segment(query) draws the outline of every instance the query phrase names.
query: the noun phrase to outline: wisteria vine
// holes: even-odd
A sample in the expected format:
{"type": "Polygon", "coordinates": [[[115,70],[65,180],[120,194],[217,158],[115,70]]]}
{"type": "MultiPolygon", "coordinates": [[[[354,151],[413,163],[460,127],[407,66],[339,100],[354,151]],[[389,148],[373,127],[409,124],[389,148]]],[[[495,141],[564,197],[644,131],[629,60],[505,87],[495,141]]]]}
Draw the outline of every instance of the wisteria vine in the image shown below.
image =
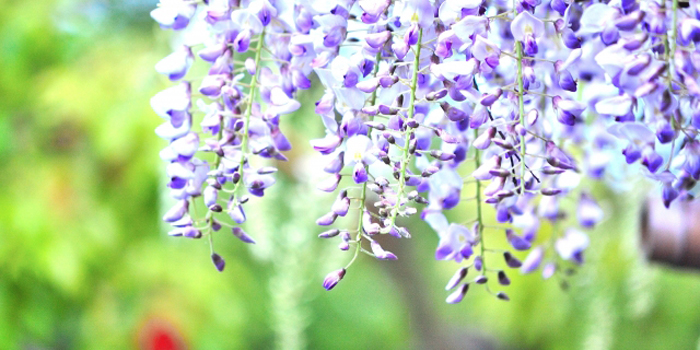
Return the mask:
{"type": "Polygon", "coordinates": [[[350,253],[347,266],[327,274],[322,287],[333,289],[363,253],[383,261],[398,258],[379,243],[378,236],[411,237],[401,218],[419,214],[440,237],[434,258],[456,262],[459,267],[447,285],[447,303],[459,303],[474,284],[500,299],[509,300],[508,294],[490,288],[510,285],[507,268],[529,273],[540,270],[545,280],[582,262],[589,240],[583,230],[592,228],[603,219],[603,211],[581,180],[587,178],[618,185],[639,173],[659,183],[664,204],[693,198],[696,181],[700,178],[700,143],[697,139],[700,122],[700,0],[616,0],[610,1],[512,0],[163,0],[150,14],[163,28],[181,31],[189,40],[156,65],[156,70],[178,84],[155,95],[150,102],[155,112],[166,120],[155,132],[170,143],[163,151],[171,194],[177,202],[162,218],[173,226],[172,236],[209,239],[213,263],[220,272],[225,260],[214,251],[213,235],[225,227],[244,242],[255,243],[239,226],[245,222],[248,194],[259,197],[275,182],[275,169],[261,159],[283,160],[291,145],[278,127],[284,116],[300,108],[295,93],[317,81],[324,90],[314,109],[327,131],[310,145],[324,157],[326,178],[317,187],[324,192],[339,192],[328,213],[316,220],[319,226],[331,226],[318,236],[339,239],[339,249],[350,253]],[[188,71],[196,59],[193,52],[210,67],[204,78],[189,78],[188,71]],[[494,249],[488,241],[500,239],[502,232],[510,249],[494,249]],[[544,222],[554,229],[550,238],[537,238],[544,222]],[[195,212],[198,200],[207,208],[206,214],[195,212]],[[475,218],[457,217],[473,210],[475,218]]]}

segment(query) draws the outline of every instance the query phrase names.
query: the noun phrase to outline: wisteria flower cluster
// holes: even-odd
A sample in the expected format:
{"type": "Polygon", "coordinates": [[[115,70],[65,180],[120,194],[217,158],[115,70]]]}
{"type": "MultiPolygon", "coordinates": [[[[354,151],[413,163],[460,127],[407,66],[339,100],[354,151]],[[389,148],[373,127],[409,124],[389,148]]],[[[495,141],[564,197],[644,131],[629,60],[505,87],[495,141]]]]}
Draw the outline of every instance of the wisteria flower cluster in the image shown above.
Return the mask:
{"type": "MultiPolygon", "coordinates": [[[[296,92],[320,84],[324,92],[314,109],[327,133],[310,144],[327,162],[316,171],[328,173],[318,189],[338,195],[329,210],[316,223],[327,228],[319,237],[337,240],[340,251],[349,251],[348,265],[327,275],[322,285],[327,291],[335,287],[362,253],[384,261],[398,258],[380,244],[379,236],[411,237],[402,217],[419,215],[440,235],[434,258],[457,263],[457,270],[447,285],[447,303],[461,302],[470,287],[480,286],[499,299],[509,300],[508,294],[491,288],[509,285],[508,268],[528,274],[539,270],[545,279],[583,262],[589,239],[584,232],[603,220],[603,210],[582,183],[583,178],[619,184],[640,173],[660,184],[663,203],[692,199],[696,182],[700,177],[700,143],[697,139],[700,122],[700,0],[614,0],[610,1],[512,0],[162,0],[151,15],[162,27],[200,38],[197,46],[183,46],[156,64],[156,70],[177,83],[151,99],[155,112],[166,120],[155,132],[170,144],[160,153],[167,166],[171,194],[178,202],[163,216],[173,227],[170,235],[211,239],[224,226],[244,242],[255,243],[239,226],[246,220],[245,205],[250,195],[260,197],[275,181],[273,166],[256,166],[262,157],[283,160],[291,145],[278,128],[285,116],[301,107],[296,92]],[[195,58],[210,64],[205,78],[187,78],[195,58]],[[551,239],[537,239],[543,223],[555,228],[551,239]],[[485,243],[500,239],[509,244],[509,250],[489,248],[485,243]],[[208,209],[206,213],[194,212],[196,202],[201,200],[208,209]],[[459,206],[455,214],[472,213],[467,218],[448,213],[459,206]],[[200,95],[193,107],[192,95],[200,95]]],[[[224,258],[212,251],[212,260],[219,271],[224,269],[224,258]]]]}

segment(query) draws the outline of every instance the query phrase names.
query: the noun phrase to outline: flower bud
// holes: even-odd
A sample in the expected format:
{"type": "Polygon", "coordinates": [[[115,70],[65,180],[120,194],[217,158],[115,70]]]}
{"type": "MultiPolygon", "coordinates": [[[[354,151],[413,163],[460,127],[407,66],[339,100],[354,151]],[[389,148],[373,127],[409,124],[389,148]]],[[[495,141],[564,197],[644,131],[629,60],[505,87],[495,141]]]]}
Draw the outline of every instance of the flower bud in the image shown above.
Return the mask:
{"type": "Polygon", "coordinates": [[[466,283],[464,284],[458,288],[446,298],[446,302],[451,304],[455,304],[461,302],[466,294],[469,288],[469,284],[466,283]]]}
{"type": "Polygon", "coordinates": [[[509,252],[507,250],[503,255],[506,263],[509,267],[513,268],[517,268],[521,267],[522,263],[509,252]]]}
{"type": "Polygon", "coordinates": [[[317,236],[320,238],[331,238],[337,236],[340,232],[340,230],[336,229],[331,229],[326,231],[325,231],[317,236]]]}
{"type": "Polygon", "coordinates": [[[504,271],[503,272],[502,270],[498,272],[498,279],[500,284],[506,286],[511,284],[510,280],[507,276],[504,271]]]}
{"type": "Polygon", "coordinates": [[[337,270],[330,273],[325,277],[323,284],[324,290],[325,288],[328,292],[329,291],[335,287],[344,277],[346,273],[346,269],[342,267],[342,269],[337,270]]]}
{"type": "Polygon", "coordinates": [[[233,235],[242,241],[246,243],[255,244],[255,242],[251,237],[246,234],[242,228],[238,227],[233,227],[232,230],[233,235]]]}
{"type": "Polygon", "coordinates": [[[463,267],[458,270],[455,273],[452,277],[448,282],[445,288],[445,290],[450,290],[457,286],[466,276],[468,272],[468,268],[467,267],[463,267]]]}
{"type": "Polygon", "coordinates": [[[222,272],[224,269],[225,265],[225,261],[221,256],[216,253],[213,253],[211,256],[212,261],[219,272],[222,272]]]}

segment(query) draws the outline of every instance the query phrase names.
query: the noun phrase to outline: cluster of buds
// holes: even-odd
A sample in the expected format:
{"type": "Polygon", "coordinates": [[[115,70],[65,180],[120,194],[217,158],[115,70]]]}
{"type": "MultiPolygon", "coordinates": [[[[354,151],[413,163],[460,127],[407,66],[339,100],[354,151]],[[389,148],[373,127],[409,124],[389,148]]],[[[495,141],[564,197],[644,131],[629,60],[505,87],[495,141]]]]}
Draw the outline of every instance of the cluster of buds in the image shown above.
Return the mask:
{"type": "MultiPolygon", "coordinates": [[[[226,211],[237,225],[244,222],[242,183],[252,195],[259,195],[274,182],[272,167],[252,167],[251,156],[282,159],[290,146],[278,128],[279,116],[299,109],[294,91],[311,87],[309,76],[315,75],[325,91],[314,107],[327,132],[310,143],[327,160],[319,171],[328,175],[317,187],[324,192],[339,192],[329,211],[317,220],[319,226],[330,226],[319,237],[339,239],[339,250],[351,252],[346,266],[327,275],[323,287],[333,289],[362,253],[380,260],[396,260],[398,256],[382,247],[377,236],[411,237],[402,219],[418,213],[439,236],[435,259],[453,261],[460,265],[447,286],[449,303],[461,302],[471,284],[480,285],[497,299],[510,300],[505,292],[490,292],[494,284],[509,286],[508,268],[530,273],[540,270],[545,279],[583,262],[589,238],[584,232],[603,220],[603,210],[581,183],[582,178],[601,180],[615,186],[627,180],[619,164],[641,163],[642,173],[662,186],[664,204],[692,198],[696,182],[700,177],[700,88],[697,83],[700,70],[700,1],[622,0],[606,4],[592,1],[546,0],[485,1],[481,0],[335,0],[325,1],[277,0],[165,1],[151,14],[164,28],[191,29],[206,47],[197,54],[212,66],[199,91],[209,102],[197,102],[204,115],[200,132],[191,131],[190,83],[184,82],[154,97],[154,109],[168,121],[157,132],[171,143],[162,155],[168,166],[173,196],[180,201],[164,218],[176,226],[175,234],[201,237],[219,229],[214,213],[226,211]],[[187,211],[200,196],[210,210],[205,216],[193,219],[187,211]],[[555,228],[551,237],[537,237],[544,222],[555,228]],[[485,243],[501,239],[509,249],[488,248],[485,243]],[[199,152],[214,153],[213,162],[195,158],[199,152]],[[232,57],[248,50],[253,54],[240,62],[232,57]],[[230,196],[222,206],[217,199],[222,191],[230,196]],[[575,205],[562,204],[567,196],[575,205]],[[470,216],[454,215],[473,210],[470,216]]],[[[158,63],[157,70],[175,80],[182,80],[194,57],[190,44],[158,63]]],[[[234,233],[251,241],[235,224],[234,233]]]]}

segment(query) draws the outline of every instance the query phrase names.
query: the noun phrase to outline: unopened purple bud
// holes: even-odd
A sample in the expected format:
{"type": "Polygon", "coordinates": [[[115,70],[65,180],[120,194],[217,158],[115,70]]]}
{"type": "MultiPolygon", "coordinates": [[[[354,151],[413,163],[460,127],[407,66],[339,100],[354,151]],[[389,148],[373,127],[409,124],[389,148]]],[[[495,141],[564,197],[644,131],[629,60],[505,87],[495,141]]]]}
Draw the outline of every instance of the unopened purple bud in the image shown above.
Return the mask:
{"type": "Polygon", "coordinates": [[[647,41],[648,37],[648,33],[641,33],[643,34],[638,34],[633,37],[632,38],[632,39],[623,44],[623,47],[628,50],[633,51],[638,49],[647,41]]]}
{"type": "Polygon", "coordinates": [[[517,268],[521,267],[522,263],[509,252],[507,250],[503,255],[506,263],[509,267],[513,268],[517,268]]]}
{"type": "Polygon", "coordinates": [[[224,270],[225,266],[225,261],[219,254],[215,253],[214,252],[211,256],[212,261],[219,272],[221,272],[224,270]]]}
{"type": "Polygon", "coordinates": [[[320,182],[317,186],[318,189],[325,192],[334,192],[337,187],[342,177],[338,174],[336,174],[320,182]]]}
{"type": "Polygon", "coordinates": [[[372,121],[368,121],[364,123],[367,126],[375,129],[381,131],[385,130],[386,126],[383,123],[379,122],[372,121]]]}
{"type": "Polygon", "coordinates": [[[331,229],[326,231],[325,231],[317,236],[320,238],[331,238],[337,236],[340,232],[340,230],[336,229],[331,229]]]}
{"type": "Polygon", "coordinates": [[[479,284],[484,284],[488,282],[488,278],[487,277],[483,275],[479,275],[474,279],[474,283],[479,284]]]}
{"type": "Polygon", "coordinates": [[[628,75],[635,76],[642,72],[642,71],[648,67],[651,62],[651,56],[647,54],[639,56],[630,62],[625,65],[625,69],[628,75]]]}
{"type": "Polygon", "coordinates": [[[581,46],[582,40],[578,37],[575,34],[571,29],[567,28],[563,30],[562,31],[562,39],[566,47],[572,50],[576,49],[581,48],[581,46]]]}
{"type": "Polygon", "coordinates": [[[211,98],[218,98],[221,94],[221,90],[226,82],[226,76],[222,74],[217,74],[215,75],[208,75],[204,77],[200,86],[199,91],[201,94],[211,98]]]}
{"type": "Polygon", "coordinates": [[[506,150],[511,150],[513,149],[513,145],[509,141],[501,139],[494,138],[493,140],[492,138],[492,142],[498,146],[506,150]]]}
{"type": "Polygon", "coordinates": [[[431,156],[436,158],[442,161],[447,161],[451,160],[455,158],[455,155],[451,153],[440,151],[438,150],[434,150],[430,152],[431,156]]]}
{"type": "Polygon", "coordinates": [[[620,37],[619,31],[615,26],[609,25],[603,29],[603,30],[600,35],[601,41],[607,46],[617,43],[620,37]]]}
{"type": "Polygon", "coordinates": [[[562,89],[567,91],[576,92],[577,88],[577,84],[570,73],[566,70],[559,72],[559,85],[562,89]]]}
{"type": "Polygon", "coordinates": [[[233,235],[242,241],[246,243],[255,244],[255,242],[251,237],[247,235],[243,229],[239,227],[233,227],[232,230],[233,235]]]}
{"type": "Polygon", "coordinates": [[[448,91],[447,89],[442,89],[440,90],[431,92],[426,95],[426,100],[431,101],[435,101],[441,99],[447,95],[448,91]]]}
{"type": "Polygon", "coordinates": [[[543,257],[544,252],[542,248],[538,246],[531,251],[523,262],[521,268],[521,273],[526,274],[530,273],[537,269],[539,266],[543,257]]]}
{"type": "Polygon", "coordinates": [[[555,188],[544,188],[540,190],[541,194],[547,196],[554,196],[559,194],[563,191],[561,189],[555,188]]]}
{"type": "Polygon", "coordinates": [[[387,31],[383,31],[383,32],[368,34],[365,36],[365,40],[370,47],[376,49],[380,48],[381,47],[388,41],[391,36],[391,32],[387,31]]]}
{"type": "Polygon", "coordinates": [[[365,93],[371,93],[375,91],[378,86],[378,79],[374,78],[372,78],[357,83],[355,86],[357,89],[365,93]]]}
{"type": "Polygon", "coordinates": [[[496,169],[489,169],[489,174],[496,177],[507,177],[511,175],[510,171],[506,170],[508,169],[498,168],[494,168],[496,169]]]}
{"type": "Polygon", "coordinates": [[[490,144],[492,139],[496,134],[496,128],[492,127],[490,127],[480,135],[473,141],[472,145],[477,149],[483,150],[488,148],[490,144]]]}
{"type": "Polygon", "coordinates": [[[502,89],[498,88],[497,87],[496,91],[490,94],[484,94],[481,98],[479,102],[483,105],[486,106],[490,106],[498,100],[502,94],[502,89]]]}
{"type": "Polygon", "coordinates": [[[508,301],[510,300],[509,296],[504,292],[498,292],[496,295],[497,298],[501,300],[508,301]]]}
{"type": "Polygon", "coordinates": [[[385,251],[377,241],[372,241],[371,243],[371,247],[372,251],[377,259],[382,260],[397,260],[397,257],[393,253],[389,251],[385,251]]]}
{"type": "Polygon", "coordinates": [[[469,284],[466,283],[462,285],[447,297],[446,300],[447,303],[454,304],[461,302],[466,294],[469,288],[469,284]]]}
{"type": "Polygon", "coordinates": [[[392,86],[400,80],[397,76],[381,76],[379,79],[379,84],[384,88],[388,88],[392,86]]]}
{"type": "Polygon", "coordinates": [[[168,222],[175,222],[183,218],[187,212],[189,204],[188,200],[181,200],[169,210],[163,217],[163,221],[168,222]]]}
{"type": "Polygon", "coordinates": [[[389,106],[382,104],[381,103],[378,107],[378,110],[380,114],[387,115],[393,115],[397,114],[399,110],[397,108],[389,106]]]}
{"type": "Polygon", "coordinates": [[[477,271],[481,271],[483,266],[482,256],[476,256],[474,260],[474,266],[477,271]]]}
{"type": "Polygon", "coordinates": [[[321,217],[316,221],[316,224],[322,226],[328,226],[334,223],[338,216],[337,214],[333,212],[329,212],[321,217]]]}
{"type": "Polygon", "coordinates": [[[502,270],[498,272],[498,279],[500,284],[505,286],[510,285],[511,281],[510,280],[507,276],[504,271],[502,271],[502,270]]]}
{"type": "Polygon", "coordinates": [[[440,170],[440,168],[436,167],[438,166],[430,165],[429,166],[425,168],[421,175],[423,177],[429,177],[434,174],[440,170]]]}
{"type": "Polygon", "coordinates": [[[232,220],[238,224],[242,224],[246,221],[246,217],[243,209],[241,205],[237,205],[230,208],[229,207],[228,213],[232,220]]]}
{"type": "Polygon", "coordinates": [[[336,214],[343,217],[348,213],[350,205],[350,198],[346,197],[342,198],[338,198],[334,203],[331,208],[332,211],[336,214]]]}
{"type": "Polygon", "coordinates": [[[563,0],[552,0],[550,3],[550,7],[554,10],[558,12],[563,17],[568,6],[568,4],[563,0]]]}
{"type": "Polygon", "coordinates": [[[468,114],[461,110],[457,108],[453,107],[449,107],[445,112],[445,114],[449,120],[456,122],[464,120],[468,118],[468,114]]]}
{"type": "Polygon", "coordinates": [[[202,237],[202,232],[199,230],[192,227],[185,227],[183,231],[182,236],[189,238],[198,239],[202,237]]]}
{"type": "Polygon", "coordinates": [[[518,235],[516,235],[514,231],[511,229],[506,229],[505,231],[506,233],[506,237],[508,241],[513,248],[517,250],[526,250],[530,249],[531,245],[531,243],[522,237],[518,235]]]}
{"type": "Polygon", "coordinates": [[[621,17],[615,20],[615,26],[619,29],[623,31],[630,31],[635,29],[639,23],[643,20],[645,16],[645,12],[637,10],[627,15],[621,17]]]}
{"type": "Polygon", "coordinates": [[[324,290],[325,288],[328,292],[329,291],[335,287],[344,277],[346,273],[346,269],[342,267],[342,269],[337,270],[330,273],[325,277],[323,284],[324,290]]]}
{"type": "Polygon", "coordinates": [[[441,140],[446,143],[451,144],[456,144],[460,142],[456,137],[450,134],[446,131],[442,129],[438,129],[438,134],[441,140]]]}
{"type": "Polygon", "coordinates": [[[455,273],[452,277],[448,282],[445,288],[445,290],[450,290],[457,286],[466,276],[468,272],[468,268],[467,267],[463,267],[458,270],[455,273]]]}

